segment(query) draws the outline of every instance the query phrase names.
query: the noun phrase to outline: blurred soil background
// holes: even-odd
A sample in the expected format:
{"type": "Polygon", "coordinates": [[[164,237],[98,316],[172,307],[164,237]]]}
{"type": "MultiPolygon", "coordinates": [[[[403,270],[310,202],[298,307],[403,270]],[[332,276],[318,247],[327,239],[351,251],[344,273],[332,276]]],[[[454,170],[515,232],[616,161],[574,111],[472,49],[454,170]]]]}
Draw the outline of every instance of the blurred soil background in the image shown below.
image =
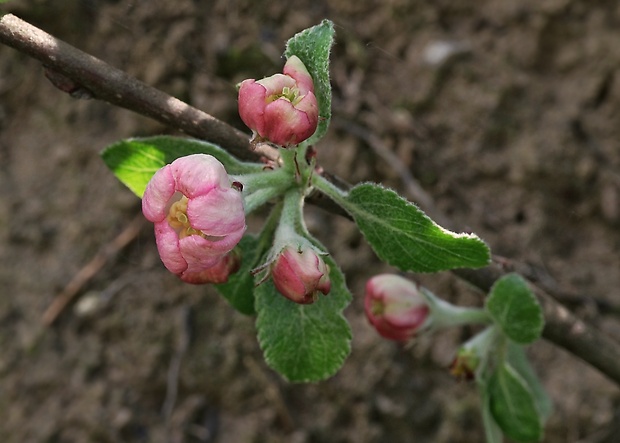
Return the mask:
{"type": "MultiPolygon", "coordinates": [[[[193,1],[15,0],[1,6],[62,39],[199,108],[243,129],[237,113],[235,84],[246,78],[260,78],[280,71],[285,40],[297,32],[328,18],[335,22],[337,37],[332,56],[333,122],[328,136],[319,144],[319,162],[348,181],[378,180],[416,201],[431,214],[447,214],[452,229],[476,231],[496,254],[521,261],[584,317],[617,338],[620,334],[617,308],[620,302],[620,9],[616,1],[538,0],[509,1],[335,0],[213,0],[193,1]],[[432,200],[423,202],[416,183],[432,200]],[[404,164],[404,174],[389,162],[404,164]]],[[[483,442],[475,385],[453,379],[446,370],[459,343],[471,335],[471,329],[460,329],[420,339],[407,348],[379,339],[363,318],[362,297],[366,278],[390,269],[378,261],[350,222],[309,207],[307,223],[340,263],[356,298],[346,312],[354,333],[351,355],[340,372],[328,381],[308,385],[287,384],[264,364],[255,336],[254,319],[238,314],[210,288],[184,285],[162,267],[157,254],[151,227],[145,224],[137,238],[81,288],[78,303],[64,310],[53,328],[44,328],[40,317],[70,280],[140,214],[140,201],[112,177],[97,154],[104,146],[123,138],[174,132],[158,123],[94,100],[77,100],[51,86],[38,63],[8,47],[0,46],[0,436],[2,443],[137,442],[318,442],[483,442]]],[[[619,388],[591,368],[543,340],[528,350],[555,404],[544,442],[617,443],[620,406],[619,388]]],[[[481,305],[483,296],[449,274],[415,277],[446,299],[466,305],[481,305]]]]}

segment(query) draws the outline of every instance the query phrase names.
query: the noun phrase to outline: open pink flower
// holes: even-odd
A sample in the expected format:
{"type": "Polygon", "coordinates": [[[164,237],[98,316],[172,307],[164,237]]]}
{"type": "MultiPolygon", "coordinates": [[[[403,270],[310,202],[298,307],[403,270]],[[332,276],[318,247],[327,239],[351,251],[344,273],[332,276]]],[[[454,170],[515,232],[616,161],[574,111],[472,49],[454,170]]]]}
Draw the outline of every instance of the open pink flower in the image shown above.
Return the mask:
{"type": "Polygon", "coordinates": [[[276,288],[282,295],[295,302],[301,304],[310,304],[315,301],[319,293],[328,294],[331,288],[331,283],[329,277],[329,268],[318,254],[311,249],[305,249],[299,250],[290,245],[282,250],[272,265],[271,274],[273,282],[276,288]]]}
{"type": "Polygon", "coordinates": [[[318,106],[314,91],[313,81],[305,66],[297,56],[290,56],[283,69],[283,74],[277,74],[257,81],[253,79],[244,80],[239,86],[239,114],[246,125],[261,137],[281,146],[296,145],[310,137],[316,130],[318,122],[318,106]]]}
{"type": "Polygon", "coordinates": [[[420,294],[416,284],[400,276],[387,274],[382,274],[374,277],[367,282],[365,300],[365,311],[367,318],[381,336],[388,339],[399,341],[406,341],[415,335],[425,324],[430,313],[430,309],[425,298],[420,294]]]}
{"type": "Polygon", "coordinates": [[[143,213],[148,220],[154,222],[157,246],[161,258],[166,268],[188,282],[196,283],[197,275],[207,269],[217,265],[239,242],[246,228],[243,200],[240,192],[234,187],[223,165],[213,156],[202,154],[196,154],[180,158],[156,172],[148,184],[144,193],[142,203],[143,213]]]}

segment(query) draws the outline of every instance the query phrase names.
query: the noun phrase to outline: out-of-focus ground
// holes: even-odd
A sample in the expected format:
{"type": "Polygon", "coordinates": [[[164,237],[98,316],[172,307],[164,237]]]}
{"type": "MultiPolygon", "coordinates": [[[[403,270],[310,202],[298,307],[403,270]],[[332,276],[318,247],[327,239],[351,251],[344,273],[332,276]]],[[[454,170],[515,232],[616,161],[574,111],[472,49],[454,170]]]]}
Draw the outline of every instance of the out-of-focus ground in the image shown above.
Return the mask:
{"type": "MultiPolygon", "coordinates": [[[[241,128],[236,111],[236,83],[248,77],[260,78],[280,70],[285,40],[295,33],[328,17],[336,24],[337,40],[332,53],[333,125],[319,147],[319,162],[350,182],[378,180],[408,195],[405,181],[381,155],[382,149],[394,154],[459,230],[472,230],[488,242],[494,253],[526,263],[571,301],[577,312],[617,338],[620,333],[617,312],[596,310],[596,299],[620,306],[620,9],[615,1],[540,0],[436,1],[405,0],[267,1],[246,0],[178,1],[16,0],[2,7],[157,87],[241,128]]],[[[38,63],[7,47],[0,47],[0,440],[5,443],[46,442],[482,442],[483,438],[475,386],[452,379],[446,369],[459,342],[470,336],[467,328],[420,339],[409,349],[379,339],[363,318],[361,294],[367,277],[390,268],[380,264],[351,223],[310,207],[307,223],[342,265],[355,298],[346,313],[354,332],[351,355],[337,376],[314,385],[289,385],[265,365],[256,340],[253,319],[235,312],[209,288],[184,285],[162,268],[150,227],[145,226],[137,240],[111,261],[82,289],[80,299],[98,303],[86,313],[68,307],[53,328],[42,329],[41,315],[71,278],[140,212],[139,201],[107,171],[97,152],[121,138],[171,132],[157,123],[97,101],[74,100],[47,82],[38,63]],[[168,378],[169,368],[178,362],[178,392],[168,378]]],[[[619,388],[597,372],[549,343],[539,342],[529,349],[534,363],[556,407],[547,427],[545,442],[613,443],[618,435],[619,388]]],[[[482,296],[449,274],[417,277],[436,293],[461,304],[481,304],[482,296]]]]}

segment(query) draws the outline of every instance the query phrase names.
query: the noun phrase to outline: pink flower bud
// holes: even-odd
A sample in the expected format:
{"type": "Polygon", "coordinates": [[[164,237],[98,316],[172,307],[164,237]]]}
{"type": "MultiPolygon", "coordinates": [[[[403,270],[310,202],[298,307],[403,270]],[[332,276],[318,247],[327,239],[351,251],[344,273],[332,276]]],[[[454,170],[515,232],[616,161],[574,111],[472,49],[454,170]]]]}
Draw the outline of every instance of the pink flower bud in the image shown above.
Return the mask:
{"type": "Polygon", "coordinates": [[[240,192],[234,187],[223,165],[213,156],[202,154],[195,154],[180,158],[156,172],[148,184],[144,193],[142,203],[143,215],[155,224],[155,233],[158,250],[163,263],[169,270],[185,280],[195,282],[198,274],[221,263],[222,258],[232,250],[240,240],[246,228],[243,200],[240,192]]]}
{"type": "Polygon", "coordinates": [[[430,313],[430,309],[424,297],[420,294],[417,285],[397,275],[383,274],[374,277],[367,282],[365,300],[365,312],[368,319],[382,337],[398,341],[406,341],[415,335],[425,323],[430,313]]]}
{"type": "Polygon", "coordinates": [[[244,80],[239,86],[239,115],[246,125],[261,137],[274,143],[283,146],[296,145],[310,137],[316,130],[318,122],[318,106],[314,91],[313,81],[305,66],[297,56],[290,56],[283,69],[283,74],[277,74],[257,81],[253,79],[244,80]]]}
{"type": "Polygon", "coordinates": [[[318,254],[310,248],[300,250],[293,247],[289,246],[284,248],[275,260],[271,270],[271,274],[275,287],[282,295],[295,302],[301,304],[310,304],[314,302],[318,296],[318,291],[327,296],[331,288],[331,283],[329,277],[329,268],[318,254]]]}

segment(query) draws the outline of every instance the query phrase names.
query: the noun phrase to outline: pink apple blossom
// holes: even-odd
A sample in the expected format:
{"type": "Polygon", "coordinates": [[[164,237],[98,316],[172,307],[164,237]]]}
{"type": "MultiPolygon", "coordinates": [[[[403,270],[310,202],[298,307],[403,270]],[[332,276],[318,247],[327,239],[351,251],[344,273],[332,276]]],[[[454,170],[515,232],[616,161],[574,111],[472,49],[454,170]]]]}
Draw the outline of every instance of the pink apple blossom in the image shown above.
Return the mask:
{"type": "Polygon", "coordinates": [[[315,301],[319,293],[328,294],[331,288],[331,283],[329,277],[329,268],[318,254],[310,248],[300,250],[291,246],[284,248],[275,260],[272,266],[271,273],[272,279],[276,288],[282,295],[295,302],[301,304],[310,304],[315,301]]]}
{"type": "Polygon", "coordinates": [[[143,195],[142,206],[143,213],[147,219],[155,224],[156,242],[160,256],[166,268],[186,281],[196,283],[200,280],[198,276],[206,270],[220,264],[223,257],[231,251],[241,239],[246,228],[242,195],[232,183],[223,165],[214,157],[204,154],[193,154],[176,160],[157,171],[149,182],[143,195]]]}
{"type": "Polygon", "coordinates": [[[413,337],[425,324],[430,313],[430,309],[425,299],[420,293],[416,284],[402,277],[396,275],[382,274],[374,277],[367,282],[365,300],[365,311],[367,318],[381,336],[388,339],[399,341],[405,341],[413,337]]]}
{"type": "Polygon", "coordinates": [[[253,79],[244,80],[239,86],[239,113],[244,123],[260,137],[278,145],[285,146],[296,145],[310,137],[316,130],[318,122],[318,106],[314,91],[313,81],[305,66],[297,56],[290,56],[283,69],[283,74],[277,74],[257,81],[253,79]]]}

